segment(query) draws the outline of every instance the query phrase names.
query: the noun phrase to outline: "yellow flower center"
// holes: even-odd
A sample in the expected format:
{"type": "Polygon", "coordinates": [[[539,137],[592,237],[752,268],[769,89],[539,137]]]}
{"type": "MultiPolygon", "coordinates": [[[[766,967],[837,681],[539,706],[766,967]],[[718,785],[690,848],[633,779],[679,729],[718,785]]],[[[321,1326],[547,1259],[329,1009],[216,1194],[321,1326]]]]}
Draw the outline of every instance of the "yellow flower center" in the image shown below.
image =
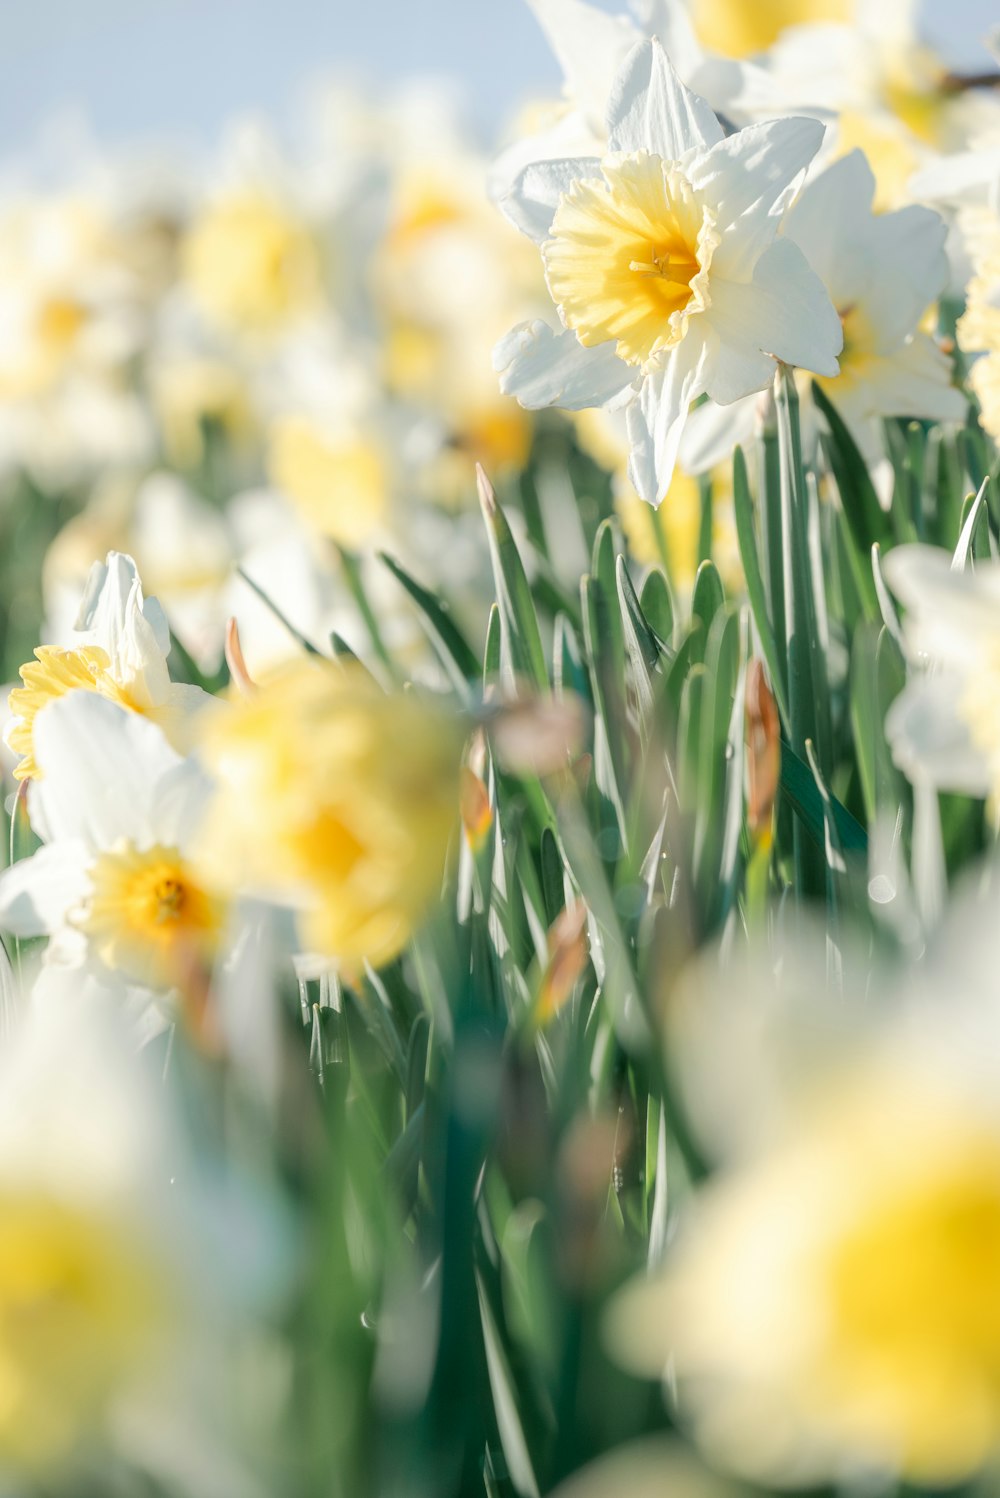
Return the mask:
{"type": "Polygon", "coordinates": [[[142,1360],[163,1317],[165,1287],[153,1265],[142,1258],[115,1223],[99,1221],[76,1206],[37,1194],[5,1191],[0,1196],[0,1464],[39,1469],[62,1460],[78,1437],[93,1429],[117,1383],[142,1360]]]}
{"type": "Polygon", "coordinates": [[[182,981],[192,965],[211,958],[222,924],[222,906],[197,883],[188,864],[176,849],[157,845],[141,851],[128,842],[100,855],[90,872],[92,890],[78,925],[91,938],[103,962],[138,980],[162,987],[182,981]]]}
{"type": "Polygon", "coordinates": [[[96,693],[132,711],[143,712],[144,707],[129,689],[114,678],[110,670],[110,658],[102,648],[92,645],[71,651],[43,645],[35,650],[35,660],[27,663],[19,670],[23,686],[11,690],[8,702],[14,721],[8,735],[9,748],[21,757],[13,773],[17,779],[39,778],[40,774],[33,752],[34,721],[39,711],[51,702],[74,690],[85,690],[96,693]]]}
{"type": "Polygon", "coordinates": [[[677,167],[650,153],[608,159],[602,164],[603,178],[577,181],[559,203],[552,222],[551,237],[542,248],[548,285],[566,326],[575,330],[581,343],[588,347],[615,340],[619,358],[645,367],[662,351],[678,344],[687,330],[688,317],[709,305],[709,264],[718,239],[711,213],[698,202],[689,183],[677,167]]]}
{"type": "Polygon", "coordinates": [[[964,1137],[957,1155],[926,1162],[914,1182],[885,1192],[832,1247],[825,1269],[833,1338],[826,1387],[815,1391],[825,1409],[840,1407],[858,1435],[884,1450],[890,1431],[899,1448],[893,1454],[916,1480],[940,1481],[959,1477],[979,1464],[1000,1435],[1000,1155],[995,1140],[964,1137]]]}

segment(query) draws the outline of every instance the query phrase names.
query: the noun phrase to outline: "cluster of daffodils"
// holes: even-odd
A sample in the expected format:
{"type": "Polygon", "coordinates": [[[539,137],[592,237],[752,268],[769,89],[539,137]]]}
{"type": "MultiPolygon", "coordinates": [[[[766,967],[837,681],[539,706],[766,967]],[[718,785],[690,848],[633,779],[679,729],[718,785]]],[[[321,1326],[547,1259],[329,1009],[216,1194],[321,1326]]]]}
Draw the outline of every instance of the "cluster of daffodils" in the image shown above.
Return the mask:
{"type": "Polygon", "coordinates": [[[108,158],[78,141],[71,163],[23,159],[0,175],[0,762],[5,856],[0,872],[0,1494],[18,1498],[471,1498],[737,1498],[781,1492],[994,1493],[1000,1471],[1000,1038],[994,940],[1000,893],[1000,82],[990,47],[967,75],[927,46],[908,0],[864,9],[850,0],[525,0],[564,75],[561,99],[533,101],[489,148],[425,85],[384,97],[320,87],[294,135],[241,122],[200,162],[108,158]]]}

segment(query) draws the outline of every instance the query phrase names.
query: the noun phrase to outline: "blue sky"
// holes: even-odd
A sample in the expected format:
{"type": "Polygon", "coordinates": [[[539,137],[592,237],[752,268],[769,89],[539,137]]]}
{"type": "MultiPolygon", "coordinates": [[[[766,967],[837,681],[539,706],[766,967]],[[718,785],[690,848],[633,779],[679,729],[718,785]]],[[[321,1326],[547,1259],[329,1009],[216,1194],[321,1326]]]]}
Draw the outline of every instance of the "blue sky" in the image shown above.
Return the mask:
{"type": "MultiPolygon", "coordinates": [[[[468,90],[474,115],[485,127],[499,120],[524,97],[556,86],[556,69],[523,0],[312,0],[0,0],[3,40],[0,56],[0,154],[8,156],[29,143],[52,115],[82,113],[92,121],[100,138],[108,141],[182,133],[196,140],[209,139],[232,112],[264,109],[286,114],[303,83],[326,70],[360,75],[382,89],[414,71],[461,79],[468,90]]],[[[948,45],[959,63],[985,62],[975,42],[997,16],[994,0],[927,0],[924,11],[931,36],[948,45]]]]}

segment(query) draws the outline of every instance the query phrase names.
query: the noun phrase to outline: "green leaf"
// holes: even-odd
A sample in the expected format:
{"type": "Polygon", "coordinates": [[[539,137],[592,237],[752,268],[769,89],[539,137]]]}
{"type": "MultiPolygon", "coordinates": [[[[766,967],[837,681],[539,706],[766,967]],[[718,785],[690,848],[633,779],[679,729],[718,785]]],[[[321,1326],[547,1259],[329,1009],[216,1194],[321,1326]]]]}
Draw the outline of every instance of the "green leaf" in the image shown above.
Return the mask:
{"type": "Polygon", "coordinates": [[[422,625],[442,665],[456,689],[467,700],[470,695],[470,683],[477,680],[479,675],[479,664],[474,653],[457,626],[448,614],[446,603],[437,599],[411,576],[401,564],[385,552],[378,552],[379,558],[413,600],[419,611],[422,625]]]}
{"type": "MultiPolygon", "coordinates": [[[[781,746],[781,787],[814,843],[821,849],[825,847],[826,833],[824,804],[809,767],[783,738],[781,746]]],[[[834,818],[841,846],[845,851],[866,853],[868,843],[867,832],[840,801],[830,795],[830,815],[834,818]]]]}
{"type": "Polygon", "coordinates": [[[522,561],[505,516],[493,489],[482,470],[478,468],[479,494],[488,536],[500,614],[511,667],[515,677],[522,677],[541,691],[548,691],[549,679],[534,603],[522,561]]]}
{"type": "Polygon", "coordinates": [[[872,544],[888,545],[892,539],[891,521],[880,505],[867,465],[842,418],[820,384],[815,379],[812,383],[813,397],[830,430],[821,437],[836,482],[842,508],[859,551],[864,557],[869,555],[872,544]]]}
{"type": "Polygon", "coordinates": [[[724,590],[718,570],[714,563],[709,559],[701,562],[697,570],[693,592],[691,609],[693,618],[701,620],[707,637],[716,614],[723,608],[725,600],[724,590]]]}
{"type": "Polygon", "coordinates": [[[640,605],[642,613],[649,626],[663,645],[669,648],[672,642],[675,616],[669,585],[666,576],[658,568],[653,568],[645,578],[640,594],[640,605]]]}
{"type": "Polygon", "coordinates": [[[789,719],[787,699],[782,673],[782,665],[767,609],[766,595],[761,571],[754,525],[753,510],[747,475],[746,464],[741,448],[737,447],[734,453],[733,481],[734,485],[734,507],[738,541],[752,616],[783,725],[789,732],[789,719]]]}

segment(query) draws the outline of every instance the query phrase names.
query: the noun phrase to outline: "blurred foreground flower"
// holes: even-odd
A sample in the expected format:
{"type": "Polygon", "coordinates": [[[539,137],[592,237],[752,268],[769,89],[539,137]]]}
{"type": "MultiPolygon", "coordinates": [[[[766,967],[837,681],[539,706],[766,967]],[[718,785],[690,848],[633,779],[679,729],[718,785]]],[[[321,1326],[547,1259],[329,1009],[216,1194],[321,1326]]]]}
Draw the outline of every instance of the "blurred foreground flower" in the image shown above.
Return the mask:
{"type": "Polygon", "coordinates": [[[1000,667],[1000,563],[979,562],[974,573],[956,569],[946,551],[916,544],[894,548],[884,561],[886,579],[906,609],[904,628],[914,667],[904,691],[892,705],[886,719],[886,733],[897,762],[911,780],[974,796],[1000,796],[1000,701],[997,690],[1000,667]]]}
{"type": "Polygon", "coordinates": [[[711,108],[683,86],[658,41],[636,46],[619,72],[609,109],[609,156],[531,163],[503,203],[511,219],[541,246],[549,289],[566,331],[558,333],[542,322],[521,325],[497,346],[494,357],[503,389],[529,407],[625,406],[631,450],[630,476],[639,497],[658,504],[668,489],[690,403],[703,392],[723,406],[771,384],[777,359],[833,377],[843,339],[839,320],[819,280],[793,242],[775,236],[796,185],[823,138],[817,122],[792,118],[751,127],[727,138],[711,108]]]}
{"type": "Polygon", "coordinates": [[[958,1483],[977,1471],[1000,1447],[1000,1143],[994,1009],[981,910],[978,941],[951,941],[925,991],[908,972],[896,992],[880,983],[880,1014],[873,1016],[860,989],[832,993],[824,981],[825,946],[818,932],[811,965],[787,953],[784,984],[762,952],[736,970],[702,962],[680,988],[673,1017],[686,1017],[688,1046],[682,1044],[687,1090],[704,1112],[705,1137],[727,1154],[727,1168],[697,1194],[662,1272],[627,1289],[611,1320],[616,1348],[627,1365],[677,1382],[679,1408],[691,1416],[700,1443],[725,1464],[760,1481],[794,1487],[877,1472],[928,1485],[958,1483]],[[942,975],[957,972],[962,992],[943,1004],[942,975]]]}
{"type": "MultiPolygon", "coordinates": [[[[129,1459],[143,1461],[133,1446],[152,1417],[192,1441],[186,1465],[189,1482],[199,1441],[184,1421],[205,1419],[211,1442],[220,1439],[221,1411],[209,1393],[223,1326],[244,1297],[263,1288],[277,1242],[262,1213],[248,1210],[219,1180],[209,1186],[174,1118],[167,1092],[132,1054],[103,1006],[75,994],[72,1003],[35,1007],[6,1039],[0,1072],[0,1478],[39,1479],[45,1490],[74,1491],[72,1463],[100,1461],[106,1447],[130,1446],[129,1459]],[[219,1341],[207,1347],[204,1337],[210,1326],[219,1341]]],[[[213,1492],[254,1491],[253,1478],[218,1487],[221,1464],[216,1453],[215,1466],[213,1492]]]]}
{"type": "Polygon", "coordinates": [[[449,843],[458,824],[460,758],[468,724],[416,695],[385,695],[360,668],[347,670],[314,660],[302,660],[263,684],[253,696],[219,710],[205,723],[202,748],[220,789],[210,810],[203,842],[205,866],[224,888],[251,889],[299,909],[302,938],[310,950],[355,969],[366,961],[379,965],[394,957],[411,937],[440,892],[449,843]]]}

